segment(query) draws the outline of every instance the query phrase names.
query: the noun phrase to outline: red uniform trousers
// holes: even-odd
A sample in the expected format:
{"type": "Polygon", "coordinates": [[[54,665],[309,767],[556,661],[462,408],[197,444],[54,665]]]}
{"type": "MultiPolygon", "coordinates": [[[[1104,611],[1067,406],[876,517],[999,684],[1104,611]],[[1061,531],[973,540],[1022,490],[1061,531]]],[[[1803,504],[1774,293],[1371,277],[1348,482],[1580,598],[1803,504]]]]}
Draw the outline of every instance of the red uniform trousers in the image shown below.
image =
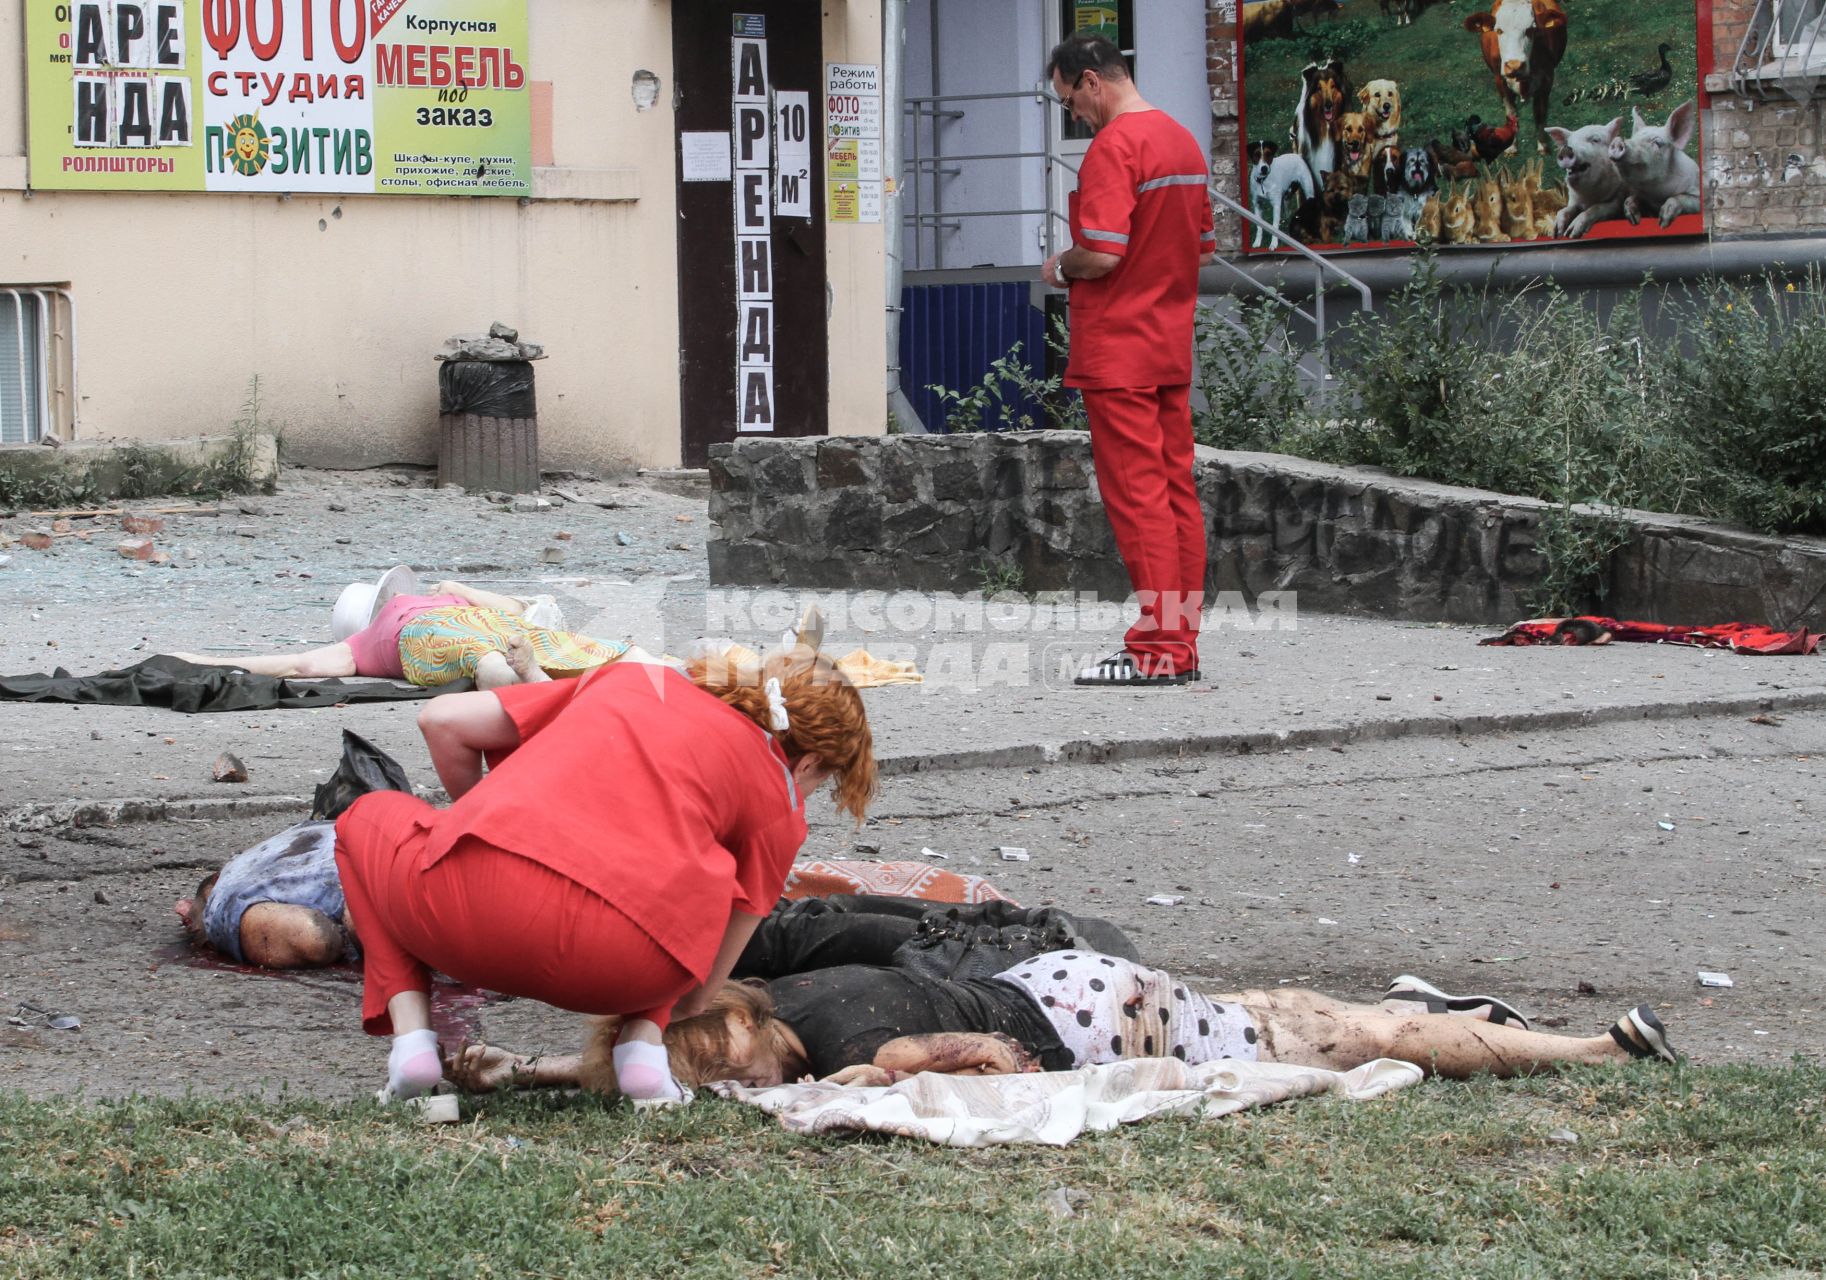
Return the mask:
{"type": "Polygon", "coordinates": [[[1193,445],[1188,384],[1170,386],[1082,389],[1088,413],[1097,481],[1117,545],[1141,609],[1139,620],[1125,635],[1125,647],[1151,675],[1198,669],[1198,638],[1207,560],[1205,523],[1193,479],[1193,445]]]}
{"type": "Polygon", "coordinates": [[[436,865],[423,865],[429,824],[441,812],[409,793],[375,792],[358,799],[336,822],[336,860],[350,919],[364,951],[363,1028],[372,1035],[392,1034],[387,1002],[402,991],[429,991],[431,968],[467,984],[534,999],[576,1012],[649,1018],[664,1028],[674,1002],[696,986],[695,977],[609,902],[540,863],[470,837],[460,841],[436,865]]]}

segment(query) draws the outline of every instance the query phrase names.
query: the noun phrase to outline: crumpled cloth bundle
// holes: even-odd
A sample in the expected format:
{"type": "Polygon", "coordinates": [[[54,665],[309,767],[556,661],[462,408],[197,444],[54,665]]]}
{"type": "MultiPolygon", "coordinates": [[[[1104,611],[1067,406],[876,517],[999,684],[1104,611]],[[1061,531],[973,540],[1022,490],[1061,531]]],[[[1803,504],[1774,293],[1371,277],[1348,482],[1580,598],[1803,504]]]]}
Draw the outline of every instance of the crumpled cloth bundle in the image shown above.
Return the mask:
{"type": "Polygon", "coordinates": [[[721,1096],[761,1107],[779,1116],[784,1128],[805,1134],[875,1131],[965,1148],[1012,1144],[1064,1145],[1085,1131],[1097,1132],[1162,1115],[1189,1115],[1211,1120],[1243,1110],[1308,1096],[1329,1095],[1351,1100],[1368,1100],[1421,1081],[1423,1073],[1417,1066],[1380,1058],[1343,1073],[1287,1064],[1225,1060],[1195,1065],[1168,1058],[1131,1060],[1072,1071],[976,1077],[921,1073],[886,1087],[845,1086],[820,1082],[753,1088],[726,1081],[709,1086],[721,1096]]]}
{"type": "Polygon", "coordinates": [[[1807,655],[1816,652],[1822,635],[1804,630],[1785,632],[1754,624],[1730,623],[1705,626],[1670,625],[1618,620],[1595,615],[1561,619],[1548,618],[1519,622],[1501,636],[1486,638],[1478,643],[1489,646],[1584,645],[1624,642],[1665,643],[1762,655],[1807,655]]]}
{"type": "MultiPolygon", "coordinates": [[[[866,688],[905,684],[923,683],[923,676],[912,661],[877,658],[861,647],[840,658],[832,659],[833,663],[856,688],[866,688]]],[[[760,666],[763,656],[751,647],[730,641],[716,640],[700,642],[695,657],[707,653],[719,655],[733,666],[760,666]]]]}
{"type": "Polygon", "coordinates": [[[940,903],[974,904],[995,900],[1012,901],[986,878],[966,873],[943,870],[928,863],[907,861],[813,860],[796,863],[789,872],[781,896],[790,900],[843,894],[861,894],[924,899],[940,903]]]}

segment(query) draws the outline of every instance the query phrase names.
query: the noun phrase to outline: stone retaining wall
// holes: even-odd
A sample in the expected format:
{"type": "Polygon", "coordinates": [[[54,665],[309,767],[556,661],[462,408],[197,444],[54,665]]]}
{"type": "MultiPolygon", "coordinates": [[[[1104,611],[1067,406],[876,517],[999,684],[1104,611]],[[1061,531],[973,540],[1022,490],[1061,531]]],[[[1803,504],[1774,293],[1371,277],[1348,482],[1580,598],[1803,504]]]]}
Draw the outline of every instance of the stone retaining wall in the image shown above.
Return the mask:
{"type": "MultiPolygon", "coordinates": [[[[708,545],[711,582],[827,589],[974,591],[999,567],[1017,567],[1026,591],[1084,591],[1119,600],[1129,591],[1097,490],[1085,433],[1039,431],[995,434],[746,440],[710,450],[711,516],[721,534],[708,545]]],[[[1207,518],[1213,591],[1297,591],[1299,607],[1320,612],[1360,612],[1418,620],[1504,624],[1528,615],[1545,567],[1535,545],[1544,503],[1271,455],[1198,449],[1195,466],[1207,518]]],[[[1826,605],[1826,541],[1773,539],[1685,518],[1634,513],[1635,537],[1613,560],[1605,611],[1642,620],[1697,623],[1741,621],[1819,628],[1826,605]]]]}

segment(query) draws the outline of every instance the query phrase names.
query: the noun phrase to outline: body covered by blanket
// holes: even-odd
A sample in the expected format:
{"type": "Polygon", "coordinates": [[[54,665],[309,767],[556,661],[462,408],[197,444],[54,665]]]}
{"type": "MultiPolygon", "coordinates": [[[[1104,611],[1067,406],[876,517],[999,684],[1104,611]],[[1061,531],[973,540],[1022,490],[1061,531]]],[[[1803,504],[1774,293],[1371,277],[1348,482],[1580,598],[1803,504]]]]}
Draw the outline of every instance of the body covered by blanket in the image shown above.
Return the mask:
{"type": "Polygon", "coordinates": [[[1616,620],[1598,615],[1559,619],[1551,618],[1518,622],[1502,635],[1479,641],[1486,646],[1589,645],[1617,642],[1663,643],[1765,655],[1808,655],[1816,651],[1822,636],[1804,630],[1785,632],[1753,624],[1729,623],[1706,626],[1687,626],[1616,620]]]}
{"type": "Polygon", "coordinates": [[[1328,1094],[1352,1100],[1371,1099],[1418,1082],[1423,1072],[1413,1065],[1380,1058],[1345,1072],[1284,1064],[1223,1060],[1191,1066],[1177,1059],[1134,1059],[1076,1070],[977,1077],[922,1073],[882,1089],[809,1082],[754,1089],[727,1081],[710,1086],[721,1096],[758,1106],[779,1116],[785,1129],[806,1134],[869,1130],[963,1147],[1015,1144],[1064,1145],[1085,1131],[1097,1132],[1160,1115],[1194,1115],[1208,1119],[1296,1098],[1328,1094]]]}

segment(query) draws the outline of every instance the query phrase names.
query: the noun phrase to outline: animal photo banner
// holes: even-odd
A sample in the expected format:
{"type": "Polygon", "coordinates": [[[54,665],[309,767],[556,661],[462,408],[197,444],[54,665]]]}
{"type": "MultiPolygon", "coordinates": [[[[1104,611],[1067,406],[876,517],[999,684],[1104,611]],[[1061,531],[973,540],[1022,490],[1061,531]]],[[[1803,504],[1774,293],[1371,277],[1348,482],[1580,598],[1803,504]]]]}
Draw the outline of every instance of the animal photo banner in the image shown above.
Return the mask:
{"type": "Polygon", "coordinates": [[[525,61],[528,44],[527,0],[26,0],[30,182],[39,189],[377,193],[523,196],[531,193],[531,118],[525,61]]]}
{"type": "MultiPolygon", "coordinates": [[[[1239,6],[1245,196],[1255,215],[1297,242],[1319,250],[1413,245],[1500,245],[1702,234],[1698,114],[1700,85],[1710,57],[1710,31],[1691,0],[1260,0],[1239,6]]],[[[1244,224],[1249,249],[1292,251],[1260,227],[1244,224]]]]}

